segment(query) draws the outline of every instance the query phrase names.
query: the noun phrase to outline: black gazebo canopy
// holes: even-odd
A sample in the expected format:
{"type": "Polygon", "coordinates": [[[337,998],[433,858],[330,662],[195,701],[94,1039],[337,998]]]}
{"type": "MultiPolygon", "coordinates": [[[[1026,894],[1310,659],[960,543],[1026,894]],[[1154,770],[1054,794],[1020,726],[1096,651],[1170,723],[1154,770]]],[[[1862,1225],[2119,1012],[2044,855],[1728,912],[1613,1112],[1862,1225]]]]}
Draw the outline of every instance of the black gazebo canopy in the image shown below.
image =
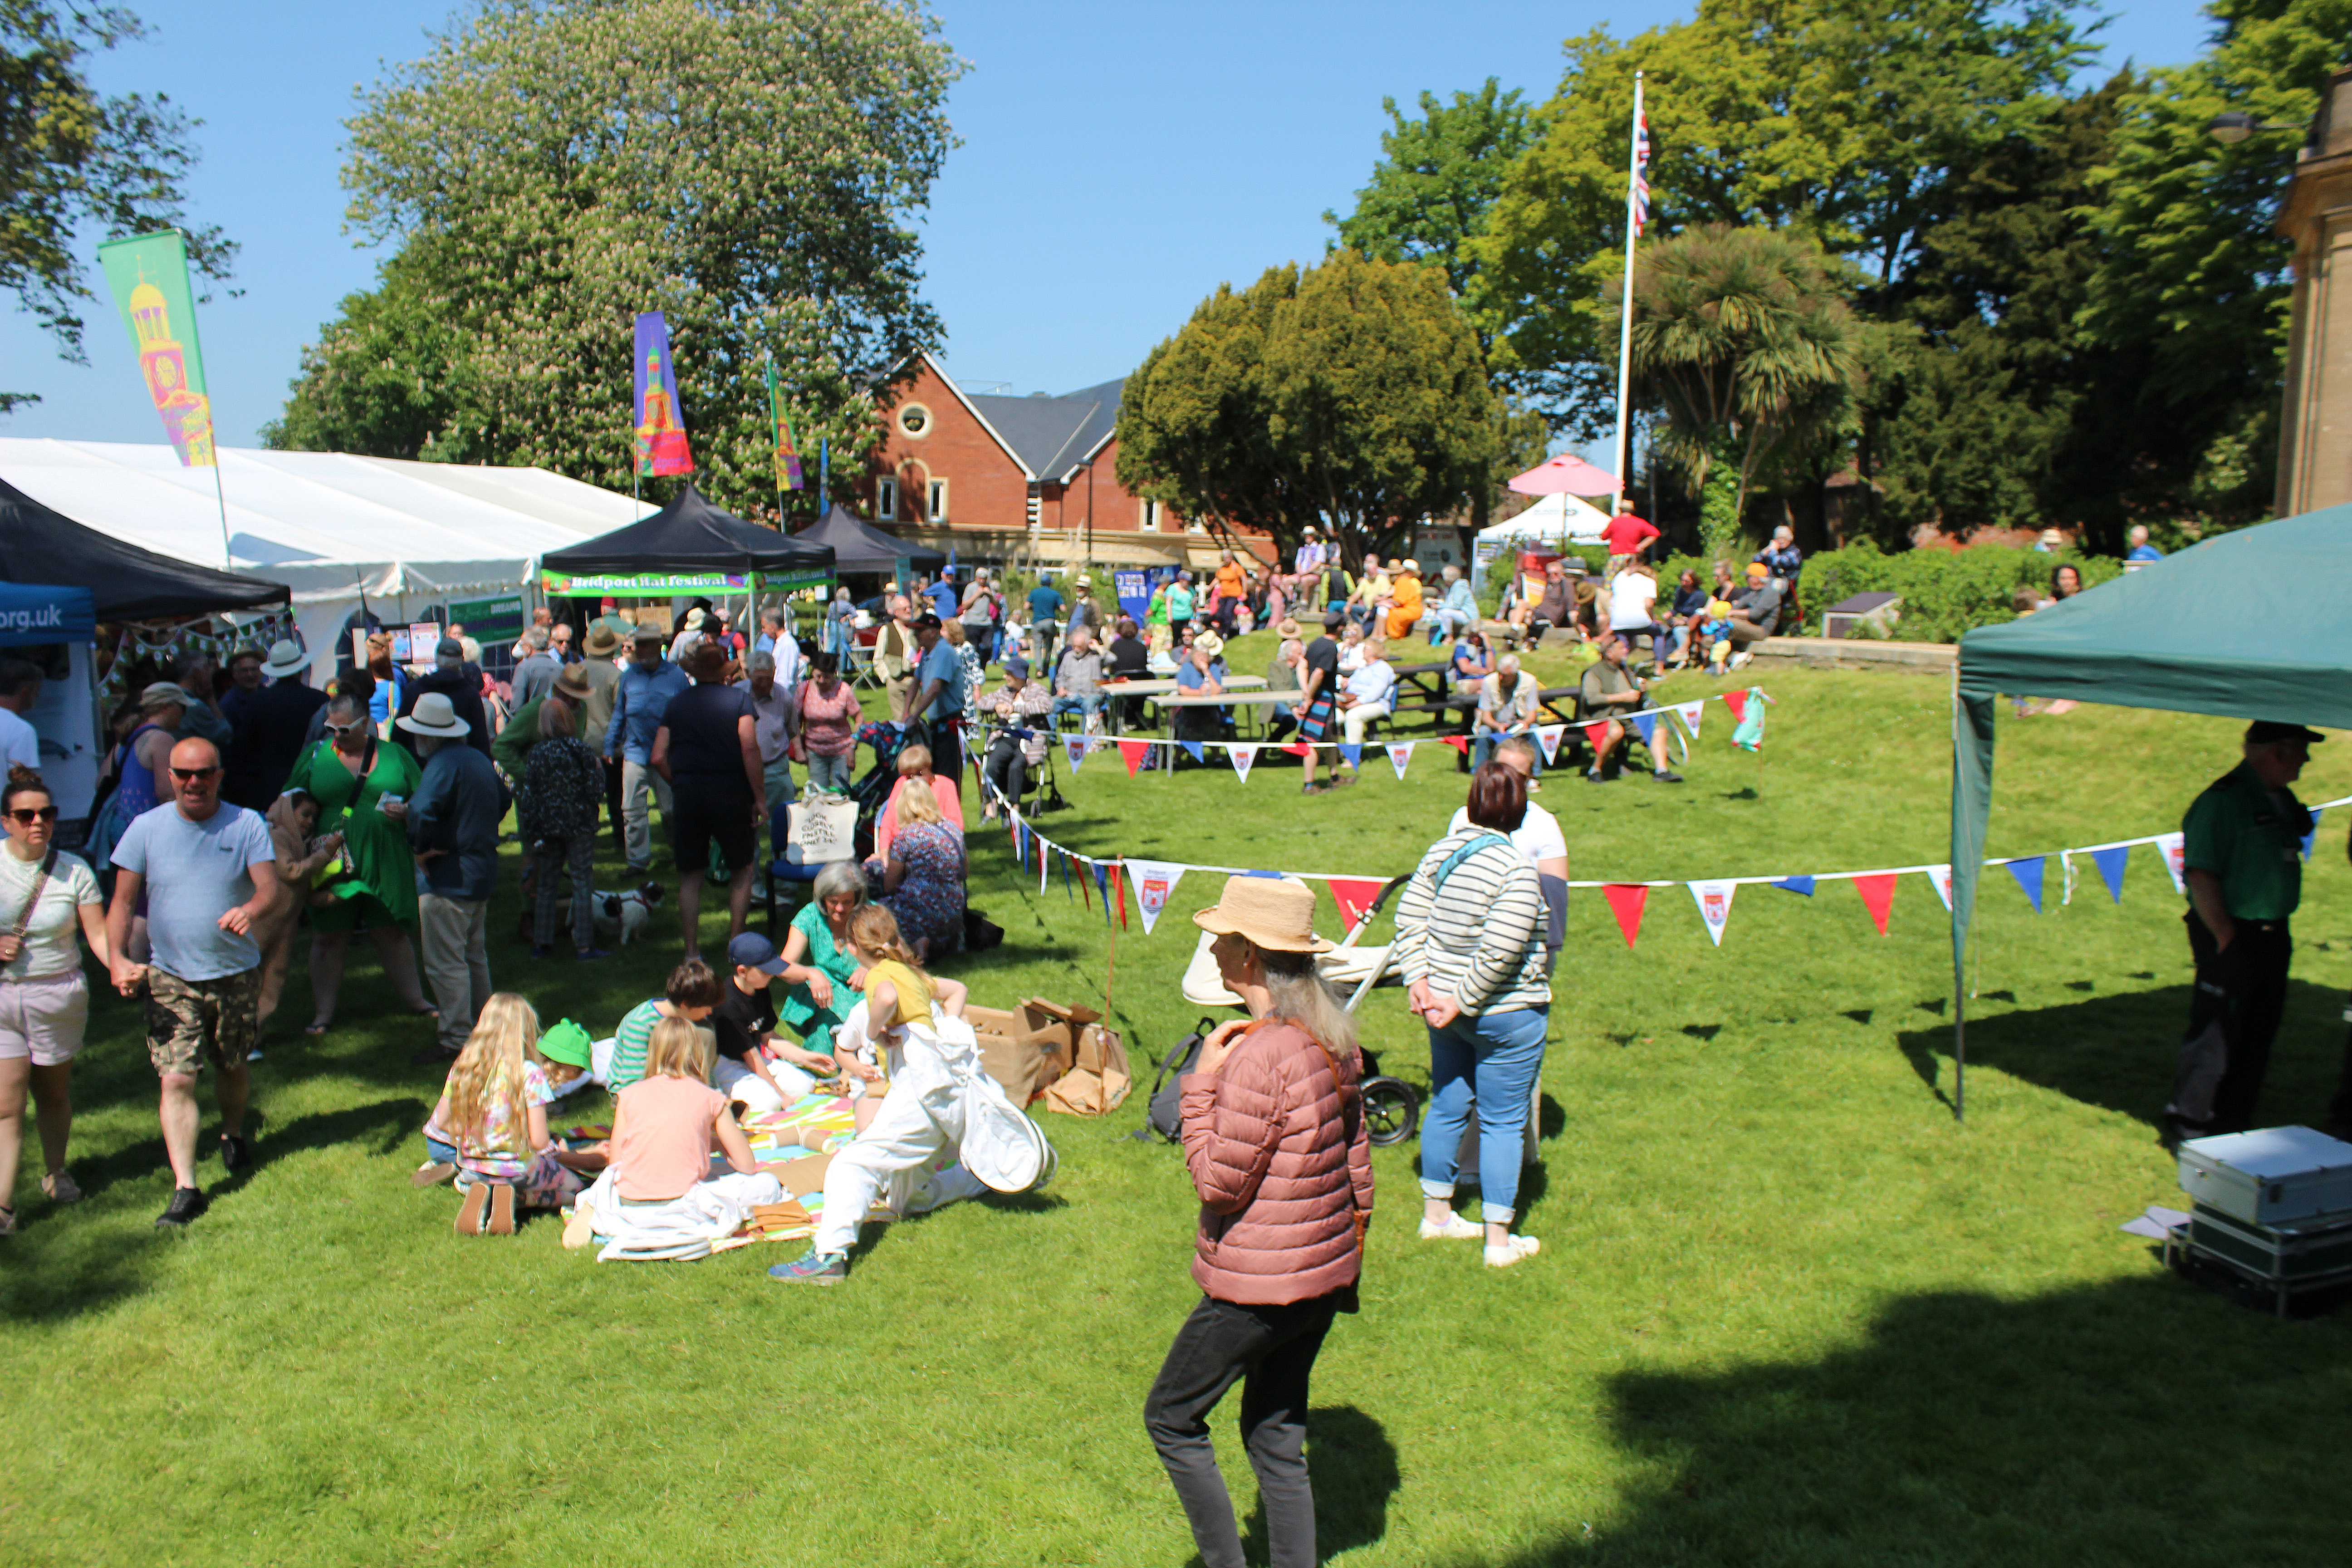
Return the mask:
{"type": "Polygon", "coordinates": [[[743,521],[714,506],[690,484],[674,500],[655,514],[611,532],[541,556],[542,573],[570,580],[645,579],[644,592],[665,593],[680,584],[666,584],[660,580],[705,575],[759,577],[764,586],[788,587],[828,580],[835,565],[832,548],[743,521]]]}

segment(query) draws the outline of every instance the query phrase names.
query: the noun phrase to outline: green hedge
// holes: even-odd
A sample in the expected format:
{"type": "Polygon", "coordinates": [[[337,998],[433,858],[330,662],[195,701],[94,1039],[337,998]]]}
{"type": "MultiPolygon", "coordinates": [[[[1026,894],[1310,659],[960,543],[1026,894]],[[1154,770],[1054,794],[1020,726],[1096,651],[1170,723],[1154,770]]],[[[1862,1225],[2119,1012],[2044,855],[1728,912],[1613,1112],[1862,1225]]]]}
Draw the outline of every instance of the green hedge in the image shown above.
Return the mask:
{"type": "MultiPolygon", "coordinates": [[[[1914,550],[1889,554],[1865,541],[1808,557],[1800,581],[1806,635],[1820,636],[1823,610],[1858,593],[1882,591],[1901,595],[1900,616],[1892,634],[1895,640],[1950,643],[1970,627],[2002,624],[2016,618],[2011,600],[2018,586],[2031,586],[2047,597],[2053,573],[2061,563],[2076,565],[2086,589],[2121,575],[2120,561],[2067,552],[2051,554],[2018,547],[1976,545],[1959,551],[1914,550]]],[[[1697,557],[1677,555],[1662,566],[1662,590],[1667,594],[1684,568],[1699,571],[1702,581],[1711,581],[1711,564],[1697,557]]]]}

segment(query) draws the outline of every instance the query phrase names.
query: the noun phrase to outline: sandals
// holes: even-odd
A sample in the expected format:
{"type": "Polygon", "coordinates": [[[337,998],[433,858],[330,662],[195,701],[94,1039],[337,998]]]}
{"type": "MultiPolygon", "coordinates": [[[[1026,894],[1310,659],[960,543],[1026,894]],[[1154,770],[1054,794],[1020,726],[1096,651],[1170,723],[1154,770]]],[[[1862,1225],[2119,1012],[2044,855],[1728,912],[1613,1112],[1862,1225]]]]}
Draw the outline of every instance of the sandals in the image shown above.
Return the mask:
{"type": "Polygon", "coordinates": [[[314,1037],[323,1036],[332,1027],[332,1018],[323,1019],[315,1018],[309,1024],[303,1026],[302,1032],[305,1036],[314,1037]]]}
{"type": "Polygon", "coordinates": [[[452,1163],[428,1160],[416,1168],[410,1177],[412,1186],[421,1189],[441,1184],[451,1180],[457,1173],[457,1168],[452,1163]]]}
{"type": "Polygon", "coordinates": [[[477,1181],[467,1187],[453,1227],[457,1236],[513,1236],[516,1229],[516,1189],[511,1184],[477,1181]]]}
{"type": "Polygon", "coordinates": [[[467,1187],[453,1226],[455,1234],[461,1237],[483,1235],[483,1223],[490,1200],[490,1188],[487,1184],[477,1183],[467,1187]]]}

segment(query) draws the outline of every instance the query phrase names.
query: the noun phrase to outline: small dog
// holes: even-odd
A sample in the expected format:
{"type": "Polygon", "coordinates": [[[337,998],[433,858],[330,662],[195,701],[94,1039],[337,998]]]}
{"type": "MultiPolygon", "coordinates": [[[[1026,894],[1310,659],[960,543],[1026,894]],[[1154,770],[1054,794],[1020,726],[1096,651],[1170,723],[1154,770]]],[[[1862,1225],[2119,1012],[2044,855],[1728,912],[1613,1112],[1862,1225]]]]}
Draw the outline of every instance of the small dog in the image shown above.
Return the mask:
{"type": "Polygon", "coordinates": [[[660,883],[648,882],[637,889],[624,893],[608,893],[599,890],[595,896],[595,921],[599,937],[617,935],[620,945],[625,945],[644,932],[653,906],[663,900],[666,889],[660,883]]]}
{"type": "MultiPolygon", "coordinates": [[[[597,889],[593,894],[596,931],[599,940],[615,937],[624,945],[643,933],[652,907],[664,900],[667,891],[660,883],[649,881],[638,889],[622,893],[597,889]]],[[[519,918],[518,940],[527,944],[532,941],[533,909],[528,898],[519,918]]],[[[559,933],[569,933],[572,919],[572,900],[566,896],[558,904],[556,921],[559,933]]]]}

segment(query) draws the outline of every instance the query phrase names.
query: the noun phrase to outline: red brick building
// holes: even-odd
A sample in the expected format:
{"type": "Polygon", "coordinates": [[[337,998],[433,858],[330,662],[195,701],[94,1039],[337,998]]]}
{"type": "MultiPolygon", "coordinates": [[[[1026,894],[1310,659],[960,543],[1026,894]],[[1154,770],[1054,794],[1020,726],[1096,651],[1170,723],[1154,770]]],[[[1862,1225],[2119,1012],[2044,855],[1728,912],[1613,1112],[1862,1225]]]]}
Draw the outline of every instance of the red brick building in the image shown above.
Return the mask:
{"type": "Polygon", "coordinates": [[[976,395],[962,392],[931,356],[924,354],[910,381],[887,394],[885,439],[869,459],[862,494],[877,522],[940,549],[954,545],[965,558],[1010,560],[1018,555],[1046,561],[1178,560],[1205,541],[1187,536],[1185,520],[1126,490],[1117,479],[1117,422],[1124,377],[1063,396],[976,395]]]}

